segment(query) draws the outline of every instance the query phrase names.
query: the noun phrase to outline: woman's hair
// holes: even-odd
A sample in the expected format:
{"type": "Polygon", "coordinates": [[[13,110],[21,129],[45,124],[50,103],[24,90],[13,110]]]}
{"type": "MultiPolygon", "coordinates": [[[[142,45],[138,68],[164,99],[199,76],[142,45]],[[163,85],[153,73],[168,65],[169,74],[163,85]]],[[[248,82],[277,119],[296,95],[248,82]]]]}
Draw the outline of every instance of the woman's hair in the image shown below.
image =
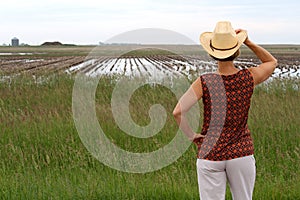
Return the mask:
{"type": "Polygon", "coordinates": [[[221,59],[219,58],[213,57],[215,56],[210,55],[214,60],[221,61],[232,61],[240,55],[240,50],[238,49],[234,54],[226,58],[221,59]]]}

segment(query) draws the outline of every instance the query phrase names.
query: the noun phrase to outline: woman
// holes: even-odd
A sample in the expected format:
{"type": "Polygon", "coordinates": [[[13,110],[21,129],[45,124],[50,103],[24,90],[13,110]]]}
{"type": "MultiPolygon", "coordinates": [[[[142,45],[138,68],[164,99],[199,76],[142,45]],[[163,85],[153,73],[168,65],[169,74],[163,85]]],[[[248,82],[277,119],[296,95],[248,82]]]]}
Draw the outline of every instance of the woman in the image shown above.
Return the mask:
{"type": "Polygon", "coordinates": [[[210,199],[213,200],[225,199],[226,183],[228,180],[233,199],[238,200],[245,200],[252,199],[256,173],[255,164],[253,142],[247,125],[248,113],[250,106],[250,102],[254,87],[271,76],[277,65],[277,60],[266,50],[250,41],[245,30],[234,30],[229,22],[218,22],[215,28],[214,32],[206,32],[200,35],[200,40],[201,44],[208,54],[218,61],[218,70],[214,73],[210,73],[202,75],[197,79],[180,99],[173,112],[173,114],[179,126],[186,135],[192,141],[198,146],[197,163],[197,170],[200,198],[202,200],[210,199]],[[255,53],[262,63],[259,66],[241,70],[235,67],[233,61],[239,54],[239,48],[243,43],[255,53]],[[204,105],[204,116],[201,134],[195,133],[189,126],[185,114],[201,97],[204,105]]]}

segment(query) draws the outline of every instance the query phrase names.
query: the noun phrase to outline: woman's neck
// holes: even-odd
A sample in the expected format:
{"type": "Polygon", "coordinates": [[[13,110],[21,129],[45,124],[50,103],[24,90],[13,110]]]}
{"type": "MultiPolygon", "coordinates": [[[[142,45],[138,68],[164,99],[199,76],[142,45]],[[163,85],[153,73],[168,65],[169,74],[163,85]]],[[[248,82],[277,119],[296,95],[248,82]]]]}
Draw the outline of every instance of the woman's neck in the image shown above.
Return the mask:
{"type": "Polygon", "coordinates": [[[217,73],[221,75],[228,75],[236,73],[238,70],[239,72],[239,69],[235,67],[233,61],[218,61],[218,68],[217,73]]]}

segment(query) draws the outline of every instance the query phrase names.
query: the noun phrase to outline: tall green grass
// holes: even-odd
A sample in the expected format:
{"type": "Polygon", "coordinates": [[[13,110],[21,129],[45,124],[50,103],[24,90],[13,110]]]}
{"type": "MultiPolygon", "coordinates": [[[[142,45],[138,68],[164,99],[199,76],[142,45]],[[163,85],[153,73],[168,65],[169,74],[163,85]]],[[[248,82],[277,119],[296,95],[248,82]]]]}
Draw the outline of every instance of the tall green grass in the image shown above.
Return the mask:
{"type": "MultiPolygon", "coordinates": [[[[0,83],[0,90],[0,199],[7,199],[199,199],[196,172],[196,148],[192,145],[187,152],[174,163],[158,171],[144,174],[133,174],[117,171],[104,165],[91,156],[81,142],[75,127],[72,116],[72,92],[74,81],[73,77],[60,75],[50,77],[44,82],[35,83],[30,77],[19,77],[9,83],[0,83]]],[[[255,144],[255,153],[257,169],[257,178],[254,194],[254,199],[300,199],[300,170],[299,166],[300,156],[299,91],[292,88],[297,82],[285,82],[275,81],[267,85],[257,87],[253,96],[249,119],[249,124],[255,144]]],[[[123,149],[134,152],[149,152],[166,145],[176,134],[177,126],[171,114],[177,100],[172,92],[161,86],[152,87],[146,85],[135,92],[131,100],[130,110],[133,120],[142,126],[149,123],[148,111],[151,105],[159,102],[164,106],[168,113],[166,125],[159,134],[151,138],[141,139],[131,137],[121,131],[115,123],[111,112],[110,103],[111,94],[114,88],[114,78],[104,77],[100,79],[96,95],[96,109],[99,122],[102,128],[109,138],[123,149]]],[[[226,199],[231,199],[229,190],[226,199]]]]}

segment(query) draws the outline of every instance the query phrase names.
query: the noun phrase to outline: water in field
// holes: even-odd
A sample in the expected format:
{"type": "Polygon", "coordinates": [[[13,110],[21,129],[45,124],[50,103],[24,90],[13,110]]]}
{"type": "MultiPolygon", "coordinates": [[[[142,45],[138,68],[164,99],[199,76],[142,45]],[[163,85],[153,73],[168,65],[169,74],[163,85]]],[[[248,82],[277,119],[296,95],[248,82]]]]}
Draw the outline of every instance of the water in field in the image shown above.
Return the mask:
{"type": "MultiPolygon", "coordinates": [[[[0,57],[0,73],[2,81],[11,79],[11,77],[14,77],[19,74],[27,74],[36,76],[54,74],[60,73],[75,74],[79,72],[83,73],[91,77],[106,75],[111,76],[111,75],[135,77],[152,77],[156,78],[185,76],[189,78],[201,75],[201,74],[216,71],[217,67],[217,63],[211,59],[204,56],[189,56],[167,55],[151,55],[147,56],[125,56],[121,57],[103,56],[88,59],[84,56],[66,56],[46,57],[24,56],[0,57]]],[[[279,64],[272,76],[274,78],[294,78],[298,79],[300,76],[300,64],[297,56],[283,56],[278,58],[279,64]]],[[[253,57],[248,56],[239,58],[235,61],[235,65],[241,69],[256,66],[260,64],[259,60],[253,57]]]]}
{"type": "MultiPolygon", "coordinates": [[[[66,70],[67,74],[68,73],[84,72],[87,76],[110,75],[141,76],[147,76],[151,77],[160,75],[161,76],[175,76],[175,77],[183,75],[186,76],[198,76],[204,73],[216,71],[217,66],[215,61],[206,61],[196,57],[190,57],[186,59],[180,59],[175,57],[165,56],[153,57],[149,57],[140,57],[118,58],[113,58],[91,59],[83,62],[77,65],[73,66],[66,70]]],[[[271,77],[288,78],[295,78],[300,77],[300,65],[292,64],[294,65],[282,65],[277,68],[276,69],[271,77]]],[[[249,67],[256,66],[259,64],[251,59],[240,59],[235,61],[235,65],[241,69],[249,67]]]]}
{"type": "Polygon", "coordinates": [[[33,55],[33,53],[21,53],[23,52],[20,53],[13,52],[15,53],[8,52],[6,53],[7,52],[2,52],[1,51],[0,56],[15,55],[33,55]]]}

